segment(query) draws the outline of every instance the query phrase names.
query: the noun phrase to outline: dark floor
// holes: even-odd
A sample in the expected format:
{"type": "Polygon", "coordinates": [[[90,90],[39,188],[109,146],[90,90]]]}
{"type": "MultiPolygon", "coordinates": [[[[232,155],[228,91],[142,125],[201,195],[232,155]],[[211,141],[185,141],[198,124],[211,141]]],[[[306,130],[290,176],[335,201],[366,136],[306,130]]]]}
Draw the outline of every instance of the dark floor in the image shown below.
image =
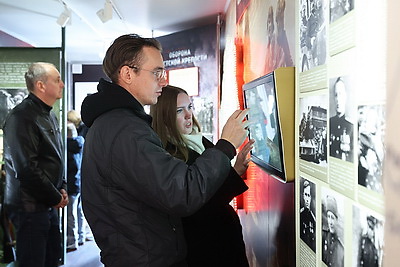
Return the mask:
{"type": "Polygon", "coordinates": [[[68,252],[66,255],[66,264],[59,267],[103,267],[104,265],[100,262],[99,249],[96,244],[95,241],[88,241],[83,245],[78,247],[78,250],[72,252],[68,252]]]}
{"type": "MultiPolygon", "coordinates": [[[[104,267],[104,265],[100,262],[99,249],[94,241],[87,241],[83,246],[79,246],[78,250],[72,252],[66,253],[66,263],[58,267],[104,267]]],[[[4,264],[0,263],[0,267],[17,267],[15,263],[13,262],[9,264],[4,264]]]]}

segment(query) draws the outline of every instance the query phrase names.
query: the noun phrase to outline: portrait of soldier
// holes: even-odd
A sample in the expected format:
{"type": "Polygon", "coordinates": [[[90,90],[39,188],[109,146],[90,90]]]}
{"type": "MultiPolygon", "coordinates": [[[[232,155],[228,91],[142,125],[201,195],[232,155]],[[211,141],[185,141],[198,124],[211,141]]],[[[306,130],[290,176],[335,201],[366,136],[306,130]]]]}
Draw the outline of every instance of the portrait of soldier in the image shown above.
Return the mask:
{"type": "Polygon", "coordinates": [[[325,201],[325,207],[326,223],[327,227],[323,227],[322,232],[322,259],[324,263],[328,266],[337,266],[339,267],[344,266],[344,247],[342,242],[338,234],[338,211],[336,199],[333,196],[327,195],[325,201]]]}
{"type": "Polygon", "coordinates": [[[364,266],[373,267],[379,267],[379,257],[378,250],[376,246],[375,233],[375,228],[377,223],[377,219],[370,215],[367,218],[367,228],[365,233],[363,233],[360,239],[359,250],[359,254],[358,266],[362,267],[364,266]]]}
{"type": "Polygon", "coordinates": [[[316,219],[313,211],[311,205],[312,200],[313,202],[313,196],[315,192],[315,189],[312,190],[311,185],[312,185],[308,180],[304,179],[302,183],[303,195],[302,193],[303,201],[303,205],[300,210],[300,236],[303,241],[315,252],[315,241],[316,223],[316,219]]]}
{"type": "Polygon", "coordinates": [[[330,156],[349,162],[353,162],[353,155],[354,151],[353,146],[353,123],[348,120],[346,112],[347,96],[347,89],[344,80],[339,76],[333,84],[334,107],[336,114],[330,118],[329,122],[330,128],[330,156]]]}
{"type": "Polygon", "coordinates": [[[385,152],[384,140],[385,118],[384,105],[362,105],[358,107],[358,184],[379,193],[383,193],[382,174],[382,169],[384,160],[385,152]]]}

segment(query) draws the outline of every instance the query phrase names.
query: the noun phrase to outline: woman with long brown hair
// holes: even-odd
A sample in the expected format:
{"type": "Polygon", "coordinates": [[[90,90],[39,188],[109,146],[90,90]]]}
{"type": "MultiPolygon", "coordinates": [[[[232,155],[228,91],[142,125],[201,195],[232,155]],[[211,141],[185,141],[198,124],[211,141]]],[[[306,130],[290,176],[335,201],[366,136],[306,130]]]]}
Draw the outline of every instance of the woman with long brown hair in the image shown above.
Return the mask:
{"type": "MultiPolygon", "coordinates": [[[[182,218],[183,227],[188,249],[187,258],[188,266],[217,266],[244,267],[248,266],[240,221],[238,215],[230,204],[233,198],[246,191],[248,187],[240,176],[246,171],[249,160],[247,156],[252,147],[254,141],[250,140],[238,154],[236,161],[224,183],[212,198],[199,210],[191,216],[182,218]]],[[[153,118],[152,126],[159,136],[166,150],[172,155],[187,162],[188,165],[192,164],[201,153],[206,149],[212,148],[214,145],[201,134],[200,126],[193,114],[193,105],[186,91],[181,88],[168,85],[164,87],[157,103],[150,108],[150,113],[153,118]]]]}

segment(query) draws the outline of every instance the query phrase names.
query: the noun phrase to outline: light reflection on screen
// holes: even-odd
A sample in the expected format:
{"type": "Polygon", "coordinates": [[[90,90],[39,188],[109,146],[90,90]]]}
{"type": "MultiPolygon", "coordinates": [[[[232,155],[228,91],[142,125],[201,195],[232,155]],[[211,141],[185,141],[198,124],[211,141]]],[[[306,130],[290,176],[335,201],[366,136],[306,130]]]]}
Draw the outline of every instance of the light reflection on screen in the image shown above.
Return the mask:
{"type": "Polygon", "coordinates": [[[254,139],[255,141],[254,147],[251,153],[254,157],[258,158],[279,171],[282,171],[282,167],[280,145],[280,130],[278,126],[277,116],[276,97],[273,78],[272,75],[267,77],[266,81],[254,87],[245,90],[246,106],[250,108],[248,116],[249,122],[250,138],[254,139]]]}

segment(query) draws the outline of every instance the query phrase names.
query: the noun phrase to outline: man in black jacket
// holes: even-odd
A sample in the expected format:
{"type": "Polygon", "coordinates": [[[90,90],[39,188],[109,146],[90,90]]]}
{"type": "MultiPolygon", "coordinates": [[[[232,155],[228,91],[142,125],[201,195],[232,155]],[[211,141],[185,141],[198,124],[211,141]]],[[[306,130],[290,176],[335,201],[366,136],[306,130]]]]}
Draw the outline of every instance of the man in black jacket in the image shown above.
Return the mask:
{"type": "Polygon", "coordinates": [[[6,175],[5,196],[5,205],[6,211],[16,229],[16,238],[17,260],[20,267],[31,267],[58,266],[61,253],[61,239],[57,209],[65,207],[68,203],[65,180],[63,179],[64,167],[63,169],[64,155],[59,125],[56,116],[51,110],[55,102],[62,97],[64,84],[57,69],[53,64],[38,62],[31,65],[25,75],[26,84],[30,93],[24,100],[11,111],[6,120],[4,127],[4,154],[6,175]]]}
{"type": "Polygon", "coordinates": [[[83,156],[81,179],[82,200],[85,216],[93,232],[96,242],[101,250],[101,261],[108,267],[137,266],[185,266],[186,247],[182,228],[181,217],[190,215],[206,203],[223,183],[231,168],[230,161],[236,153],[235,149],[241,145],[247,134],[245,128],[249,124],[245,119],[247,111],[236,110],[224,127],[221,137],[214,148],[206,149],[190,167],[184,162],[170,155],[163,147],[160,139],[151,127],[152,118],[145,113],[143,106],[157,103],[157,98],[161,95],[163,87],[167,85],[160,43],[152,38],[143,38],[134,34],[119,36],[107,50],[103,65],[103,69],[112,82],[101,79],[98,88],[98,92],[85,98],[81,108],[82,121],[90,128],[86,137],[83,156]]]}

